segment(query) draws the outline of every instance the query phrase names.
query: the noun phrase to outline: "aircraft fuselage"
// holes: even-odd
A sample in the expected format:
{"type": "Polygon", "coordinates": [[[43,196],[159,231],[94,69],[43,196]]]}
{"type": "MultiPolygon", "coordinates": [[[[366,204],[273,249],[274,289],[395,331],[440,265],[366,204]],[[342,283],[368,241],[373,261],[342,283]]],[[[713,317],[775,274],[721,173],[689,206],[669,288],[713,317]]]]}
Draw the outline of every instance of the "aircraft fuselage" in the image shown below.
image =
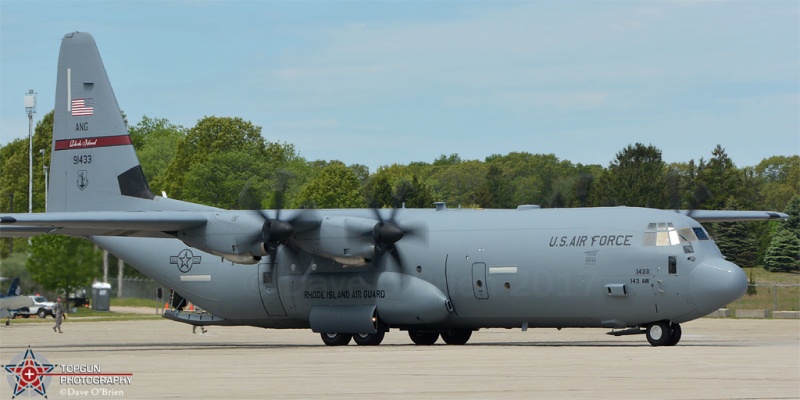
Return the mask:
{"type": "MultiPolygon", "coordinates": [[[[399,223],[425,221],[425,241],[404,240],[396,243],[402,265],[388,255],[361,266],[347,266],[327,258],[280,248],[274,266],[268,256],[255,265],[234,264],[218,256],[196,250],[175,239],[95,237],[95,241],[227,323],[274,328],[315,328],[311,310],[322,310],[373,307],[381,323],[388,327],[407,329],[476,329],[490,327],[632,327],[663,320],[679,323],[702,317],[742,295],[748,282],[740,268],[724,260],[712,240],[698,238],[695,232],[703,228],[690,218],[668,211],[622,207],[599,209],[464,210],[399,210],[399,223]]],[[[319,210],[320,217],[369,217],[369,210],[319,210]]],[[[362,238],[341,237],[343,244],[351,240],[355,248],[362,238]]],[[[340,318],[366,318],[357,312],[340,318]]]]}

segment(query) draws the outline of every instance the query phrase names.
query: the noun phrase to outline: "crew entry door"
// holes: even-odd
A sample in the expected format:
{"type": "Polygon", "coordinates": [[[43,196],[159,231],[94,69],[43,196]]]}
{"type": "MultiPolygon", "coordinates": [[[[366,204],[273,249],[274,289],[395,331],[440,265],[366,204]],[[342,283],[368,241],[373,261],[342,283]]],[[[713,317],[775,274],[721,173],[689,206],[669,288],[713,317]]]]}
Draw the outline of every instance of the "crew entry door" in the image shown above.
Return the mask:
{"type": "Polygon", "coordinates": [[[488,299],[489,296],[486,278],[486,263],[472,263],[472,278],[473,290],[474,294],[477,299],[488,299]]]}
{"type": "Polygon", "coordinates": [[[280,298],[277,279],[277,273],[272,268],[269,262],[266,262],[258,264],[258,276],[261,299],[264,307],[269,316],[285,316],[287,315],[280,298]]]}

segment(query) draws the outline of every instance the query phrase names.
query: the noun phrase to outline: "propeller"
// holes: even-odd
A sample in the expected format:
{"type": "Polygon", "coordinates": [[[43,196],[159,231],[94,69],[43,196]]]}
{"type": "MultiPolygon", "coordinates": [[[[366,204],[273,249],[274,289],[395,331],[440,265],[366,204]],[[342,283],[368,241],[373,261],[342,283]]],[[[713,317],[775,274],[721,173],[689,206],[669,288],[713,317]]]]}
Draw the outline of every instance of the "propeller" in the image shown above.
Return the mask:
{"type": "Polygon", "coordinates": [[[281,214],[284,207],[285,194],[288,184],[288,177],[284,176],[279,181],[277,190],[274,191],[275,218],[271,218],[265,210],[257,210],[258,214],[264,220],[261,231],[261,238],[263,242],[264,251],[270,255],[270,264],[272,268],[275,265],[279,246],[284,246],[294,252],[295,249],[291,246],[289,240],[295,231],[294,223],[302,216],[299,214],[288,220],[281,219],[281,214]]]}
{"type": "Polygon", "coordinates": [[[392,208],[391,212],[388,219],[383,216],[377,207],[373,203],[372,211],[377,222],[370,232],[366,233],[372,236],[375,246],[375,264],[379,263],[387,253],[399,265],[403,265],[403,259],[396,245],[396,243],[405,237],[414,237],[427,242],[425,235],[427,231],[423,226],[401,226],[396,219],[398,213],[401,208],[392,208]]]}
{"type": "Polygon", "coordinates": [[[703,202],[714,197],[709,187],[705,184],[701,182],[697,182],[694,186],[689,201],[689,208],[686,210],[679,210],[681,201],[678,192],[677,187],[672,187],[670,191],[670,202],[672,203],[675,210],[691,218],[694,213],[698,210],[703,202]]]}
{"type": "Polygon", "coordinates": [[[274,261],[278,246],[287,244],[289,239],[294,232],[294,228],[291,223],[280,219],[280,210],[278,208],[275,219],[270,219],[266,212],[262,211],[259,213],[264,217],[264,222],[262,226],[262,238],[264,242],[264,251],[272,256],[273,263],[274,261]]]}

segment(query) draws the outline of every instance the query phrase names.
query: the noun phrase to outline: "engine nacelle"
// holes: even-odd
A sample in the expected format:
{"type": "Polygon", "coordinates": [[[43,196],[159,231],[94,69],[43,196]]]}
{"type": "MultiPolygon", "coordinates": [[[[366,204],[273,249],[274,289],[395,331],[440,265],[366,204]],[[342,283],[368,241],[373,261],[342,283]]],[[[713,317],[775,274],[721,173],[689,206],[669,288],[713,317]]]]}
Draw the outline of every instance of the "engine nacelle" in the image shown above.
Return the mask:
{"type": "Polygon", "coordinates": [[[254,264],[260,261],[262,256],[267,255],[264,247],[262,231],[264,220],[257,215],[242,214],[241,212],[220,212],[212,215],[204,226],[189,230],[177,232],[177,238],[181,240],[188,245],[222,257],[234,263],[243,264],[254,264]]]}
{"type": "Polygon", "coordinates": [[[361,266],[369,263],[375,258],[375,248],[372,231],[378,221],[373,219],[356,217],[326,217],[321,222],[318,230],[313,237],[295,237],[293,243],[305,251],[323,257],[331,259],[348,266],[361,266]]]}

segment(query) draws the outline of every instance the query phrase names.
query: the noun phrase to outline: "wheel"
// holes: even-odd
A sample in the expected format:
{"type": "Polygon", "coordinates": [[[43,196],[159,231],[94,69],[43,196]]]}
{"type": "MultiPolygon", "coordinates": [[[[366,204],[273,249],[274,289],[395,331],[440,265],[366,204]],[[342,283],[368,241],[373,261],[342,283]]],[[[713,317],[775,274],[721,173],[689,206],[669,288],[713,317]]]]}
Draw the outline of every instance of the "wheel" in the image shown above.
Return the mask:
{"type": "Polygon", "coordinates": [[[419,345],[432,345],[438,340],[439,336],[439,332],[425,331],[409,330],[408,332],[409,336],[414,344],[419,345]]]}
{"type": "Polygon", "coordinates": [[[675,323],[674,322],[671,326],[671,337],[667,344],[665,345],[670,346],[674,346],[680,341],[682,334],[682,330],[679,324],[675,323]]]}
{"type": "Polygon", "coordinates": [[[666,345],[671,340],[672,334],[671,329],[667,321],[660,321],[652,324],[647,327],[646,334],[647,339],[649,343],[653,346],[659,346],[666,345]]]}
{"type": "Polygon", "coordinates": [[[341,346],[349,344],[350,340],[352,339],[352,335],[348,334],[332,333],[321,333],[321,337],[324,343],[329,346],[341,346]]]}
{"type": "Polygon", "coordinates": [[[47,312],[43,309],[39,309],[41,310],[38,310],[37,314],[39,318],[43,319],[47,317],[47,312]]]}
{"type": "Polygon", "coordinates": [[[385,334],[385,331],[379,331],[374,334],[357,334],[353,335],[353,339],[358,345],[367,346],[376,346],[380,344],[384,338],[385,334]]]}
{"type": "Polygon", "coordinates": [[[441,333],[441,336],[445,343],[452,345],[463,345],[467,343],[471,336],[473,330],[465,329],[449,329],[441,333]]]}
{"type": "Polygon", "coordinates": [[[22,314],[22,317],[26,319],[30,318],[30,314],[22,314]]]}

